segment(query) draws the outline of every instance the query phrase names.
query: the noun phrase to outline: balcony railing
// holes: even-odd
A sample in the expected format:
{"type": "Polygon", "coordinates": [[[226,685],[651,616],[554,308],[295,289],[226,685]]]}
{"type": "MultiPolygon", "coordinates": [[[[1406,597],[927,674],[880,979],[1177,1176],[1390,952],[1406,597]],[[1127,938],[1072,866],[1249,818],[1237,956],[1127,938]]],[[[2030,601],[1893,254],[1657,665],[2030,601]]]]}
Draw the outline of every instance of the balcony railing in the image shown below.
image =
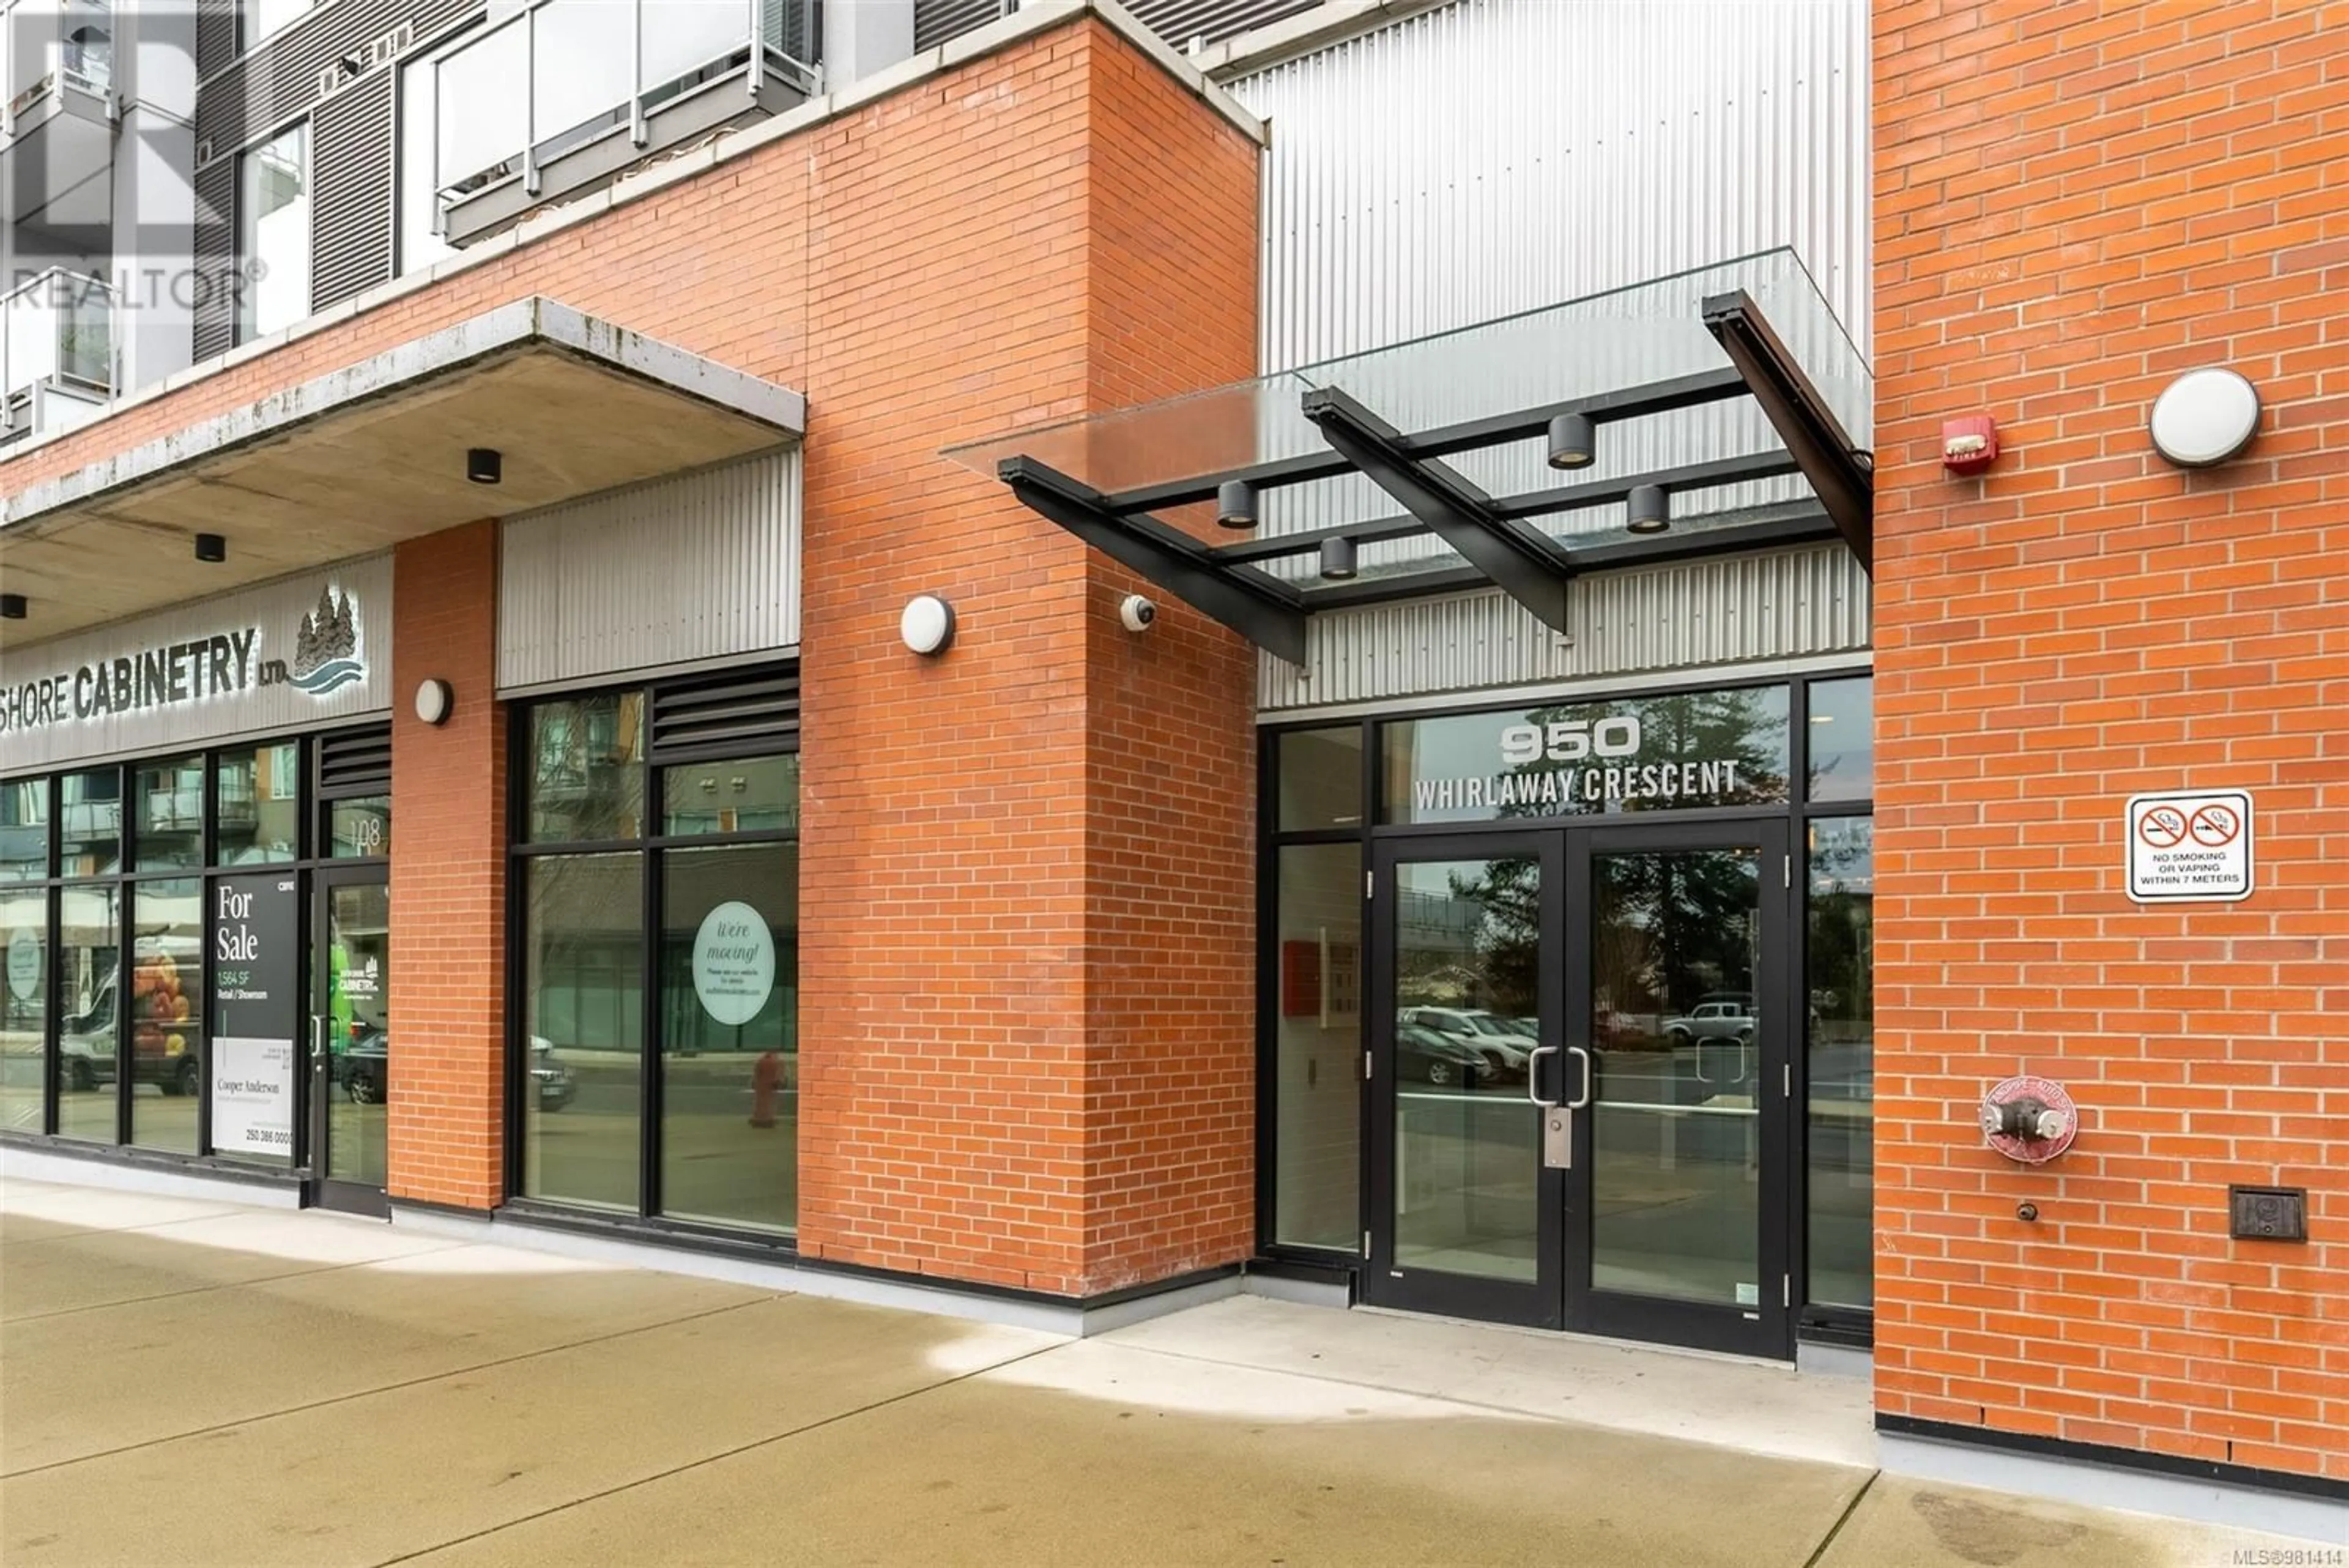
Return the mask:
{"type": "Polygon", "coordinates": [[[0,441],[20,438],[48,421],[39,418],[45,404],[61,403],[59,427],[109,400],[115,391],[115,291],[101,279],[52,267],[0,297],[0,441]]]}
{"type": "Polygon", "coordinates": [[[113,17],[108,0],[9,0],[0,4],[0,141],[15,136],[17,121],[47,98],[70,89],[104,100],[111,89],[113,17]]]}
{"type": "Polygon", "coordinates": [[[773,111],[817,92],[817,0],[533,0],[440,56],[434,66],[434,185],[440,230],[459,244],[480,235],[529,205],[585,188],[689,134],[773,111]]]}

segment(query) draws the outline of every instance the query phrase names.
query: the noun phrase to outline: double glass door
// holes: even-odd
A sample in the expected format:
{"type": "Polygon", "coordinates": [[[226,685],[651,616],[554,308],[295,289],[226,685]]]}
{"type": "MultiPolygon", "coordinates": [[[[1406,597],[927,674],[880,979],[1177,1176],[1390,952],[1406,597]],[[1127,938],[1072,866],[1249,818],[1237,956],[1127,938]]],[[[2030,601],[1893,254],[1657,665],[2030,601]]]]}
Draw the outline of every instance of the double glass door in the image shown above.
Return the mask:
{"type": "Polygon", "coordinates": [[[1366,1298],[1381,1304],[1775,1355],[1792,1354],[1788,1231],[1791,1055],[1795,1017],[1786,929],[1793,894],[1783,822],[1590,827],[1388,841],[1375,863],[1371,1167],[1372,1213],[1366,1298]]]}
{"type": "Polygon", "coordinates": [[[326,1207],[387,1215],[388,1116],[394,1063],[388,1012],[391,958],[387,876],[380,867],[321,870],[314,879],[309,1106],[310,1201],[326,1207]]]}

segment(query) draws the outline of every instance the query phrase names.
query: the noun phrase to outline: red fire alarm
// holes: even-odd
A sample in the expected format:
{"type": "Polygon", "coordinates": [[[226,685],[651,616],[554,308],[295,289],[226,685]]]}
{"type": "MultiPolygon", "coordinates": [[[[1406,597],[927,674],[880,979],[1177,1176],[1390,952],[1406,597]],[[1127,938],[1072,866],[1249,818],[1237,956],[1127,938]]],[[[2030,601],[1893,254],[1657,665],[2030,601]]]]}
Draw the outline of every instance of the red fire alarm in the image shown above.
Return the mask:
{"type": "Polygon", "coordinates": [[[1995,419],[1985,413],[1946,421],[1942,428],[1942,455],[1945,467],[1951,473],[1962,475],[1980,473],[1992,466],[2000,453],[1995,419]]]}

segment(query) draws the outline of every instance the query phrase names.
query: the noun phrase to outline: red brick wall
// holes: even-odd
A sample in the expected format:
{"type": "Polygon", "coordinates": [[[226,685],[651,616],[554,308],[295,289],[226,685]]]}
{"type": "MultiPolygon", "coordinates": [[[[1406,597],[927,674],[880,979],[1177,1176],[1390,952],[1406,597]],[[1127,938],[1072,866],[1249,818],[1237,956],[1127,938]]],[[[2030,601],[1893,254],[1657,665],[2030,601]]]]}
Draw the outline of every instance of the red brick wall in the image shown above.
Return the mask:
{"type": "Polygon", "coordinates": [[[2349,894],[2338,852],[2349,796],[2349,5],[2293,4],[2055,5],[1921,0],[1875,16],[1878,727],[1878,1406],[1885,1412],[2292,1472],[2349,1474],[2349,894]],[[2122,811],[2130,793],[2189,786],[2245,787],[2257,794],[2260,890],[2246,903],[2145,909],[2125,897],[2122,811]],[[2220,469],[2188,474],[2158,459],[2145,431],[2151,400],[2178,371],[2230,365],[2257,383],[2267,410],[2251,452],[2220,469]],[[2025,1068],[2065,1081],[2086,1109],[2078,1147],[2050,1168],[2021,1170],[1982,1148],[1971,1108],[1987,1082],[2025,1068]],[[2310,1189],[2311,1245],[2230,1240],[2226,1188],[2237,1181],[2310,1189]],[[1940,421],[1978,410],[1996,415],[2008,452],[1984,480],[1946,478],[1937,462],[1940,421]]]}
{"type": "Polygon", "coordinates": [[[506,715],[492,697],[495,685],[497,524],[485,521],[412,541],[394,552],[392,753],[390,1034],[396,1044],[388,1105],[390,1192],[395,1197],[483,1210],[502,1199],[506,715]],[[448,681],[456,696],[451,716],[438,728],[417,720],[409,696],[430,677],[448,681]]]}

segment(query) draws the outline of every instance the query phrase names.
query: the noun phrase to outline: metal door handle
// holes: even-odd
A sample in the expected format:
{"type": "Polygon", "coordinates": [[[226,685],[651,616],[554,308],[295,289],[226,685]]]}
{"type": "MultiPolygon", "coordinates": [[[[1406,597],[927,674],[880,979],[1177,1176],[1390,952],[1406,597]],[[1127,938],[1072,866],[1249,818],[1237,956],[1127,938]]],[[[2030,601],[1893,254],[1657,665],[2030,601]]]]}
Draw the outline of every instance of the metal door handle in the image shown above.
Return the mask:
{"type": "Polygon", "coordinates": [[[313,1035],[311,1055],[313,1065],[326,1062],[329,1054],[326,1035],[327,1021],[325,1015],[313,1013],[313,1035]]]}
{"type": "Polygon", "coordinates": [[[1535,1106],[1553,1109],[1560,1107],[1558,1102],[1543,1099],[1538,1093],[1540,1064],[1544,1054],[1556,1054],[1560,1048],[1549,1045],[1538,1045],[1529,1054],[1527,1060],[1527,1097],[1535,1106]]]}
{"type": "Polygon", "coordinates": [[[1563,1108],[1570,1110],[1580,1110],[1590,1106],[1593,1090],[1593,1067],[1589,1053],[1582,1047],[1570,1045],[1565,1048],[1578,1059],[1581,1064],[1581,1089],[1578,1097],[1566,1103],[1563,1108]]]}

